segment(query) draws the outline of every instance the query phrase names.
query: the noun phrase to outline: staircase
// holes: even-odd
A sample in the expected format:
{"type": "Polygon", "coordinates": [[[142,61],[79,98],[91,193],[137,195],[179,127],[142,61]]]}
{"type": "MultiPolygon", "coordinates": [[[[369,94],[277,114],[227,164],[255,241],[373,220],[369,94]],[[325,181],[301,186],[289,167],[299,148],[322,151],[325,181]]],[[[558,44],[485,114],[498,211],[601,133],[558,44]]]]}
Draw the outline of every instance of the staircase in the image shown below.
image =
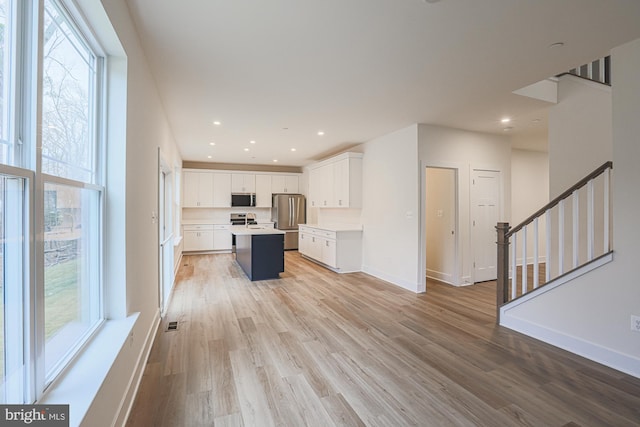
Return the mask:
{"type": "Polygon", "coordinates": [[[513,228],[507,223],[497,223],[497,322],[500,323],[500,315],[503,308],[517,300],[532,297],[543,290],[548,290],[550,286],[556,286],[611,259],[612,255],[611,230],[611,188],[612,162],[606,162],[525,220],[513,228]]]}

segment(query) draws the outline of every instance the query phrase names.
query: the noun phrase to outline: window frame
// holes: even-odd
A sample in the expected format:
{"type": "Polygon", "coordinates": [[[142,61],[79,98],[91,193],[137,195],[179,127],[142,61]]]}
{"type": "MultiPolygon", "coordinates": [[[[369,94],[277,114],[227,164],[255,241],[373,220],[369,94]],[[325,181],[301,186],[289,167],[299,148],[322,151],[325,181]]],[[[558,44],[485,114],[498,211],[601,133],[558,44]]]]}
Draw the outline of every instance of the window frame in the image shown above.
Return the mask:
{"type": "Polygon", "coordinates": [[[107,132],[107,56],[74,0],[50,0],[64,16],[73,32],[94,56],[95,77],[88,94],[90,122],[88,131],[92,142],[91,153],[92,172],[90,182],[79,181],[42,173],[42,134],[38,130],[43,124],[43,42],[45,0],[30,1],[10,0],[11,38],[7,49],[11,72],[11,98],[7,102],[11,107],[8,138],[13,150],[11,158],[0,165],[0,173],[25,179],[25,207],[24,264],[22,273],[24,277],[22,314],[24,318],[22,352],[24,360],[23,369],[23,401],[11,403],[32,403],[38,401],[81,354],[105,323],[106,304],[105,273],[106,212],[107,132]],[[91,283],[91,293],[95,292],[97,299],[98,319],[81,336],[70,353],[61,359],[62,363],[49,377],[45,369],[44,350],[45,346],[44,291],[45,286],[44,273],[44,187],[50,183],[96,192],[96,253],[90,262],[97,268],[98,284],[91,283]]]}

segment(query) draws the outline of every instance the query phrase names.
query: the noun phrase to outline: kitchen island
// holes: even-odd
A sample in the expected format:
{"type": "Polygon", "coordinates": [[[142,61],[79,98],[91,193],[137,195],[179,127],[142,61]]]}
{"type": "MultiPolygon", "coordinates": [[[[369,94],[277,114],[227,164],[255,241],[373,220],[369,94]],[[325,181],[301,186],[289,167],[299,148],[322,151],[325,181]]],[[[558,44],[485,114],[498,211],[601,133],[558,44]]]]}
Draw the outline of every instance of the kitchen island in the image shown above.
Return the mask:
{"type": "Polygon", "coordinates": [[[236,247],[236,260],[251,281],[274,279],[279,278],[279,273],[284,271],[284,238],[285,232],[272,228],[255,225],[247,226],[231,226],[231,233],[235,235],[236,247]]]}

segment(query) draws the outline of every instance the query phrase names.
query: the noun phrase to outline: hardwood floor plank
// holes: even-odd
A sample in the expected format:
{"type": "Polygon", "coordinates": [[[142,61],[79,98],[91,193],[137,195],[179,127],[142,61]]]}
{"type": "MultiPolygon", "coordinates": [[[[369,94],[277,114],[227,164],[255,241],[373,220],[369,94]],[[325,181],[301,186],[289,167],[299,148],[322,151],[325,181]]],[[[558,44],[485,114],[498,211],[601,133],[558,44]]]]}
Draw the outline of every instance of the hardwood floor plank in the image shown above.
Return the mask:
{"type": "Polygon", "coordinates": [[[285,252],[285,273],[277,280],[250,282],[230,254],[184,256],[170,305],[158,331],[127,426],[131,427],[184,426],[461,426],[640,426],[640,380],[499,326],[495,325],[495,282],[457,288],[436,282],[427,282],[427,293],[417,295],[362,273],[336,274],[302,258],[296,251],[285,252]],[[168,333],[164,329],[169,321],[178,320],[179,330],[168,333]]]}

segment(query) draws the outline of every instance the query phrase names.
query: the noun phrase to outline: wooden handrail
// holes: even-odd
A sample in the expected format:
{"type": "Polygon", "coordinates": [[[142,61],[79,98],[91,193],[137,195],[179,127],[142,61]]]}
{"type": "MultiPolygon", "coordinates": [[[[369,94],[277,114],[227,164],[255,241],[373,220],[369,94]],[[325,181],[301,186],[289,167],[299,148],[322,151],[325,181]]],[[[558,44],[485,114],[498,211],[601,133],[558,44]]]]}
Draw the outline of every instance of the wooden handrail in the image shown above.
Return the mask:
{"type": "Polygon", "coordinates": [[[530,223],[550,209],[556,206],[560,201],[565,199],[571,195],[576,190],[584,186],[592,179],[598,176],[606,170],[609,169],[613,169],[613,165],[612,161],[608,161],[575,184],[570,188],[555,198],[542,208],[537,211],[518,225],[512,228],[505,236],[507,239],[530,223]]]}

